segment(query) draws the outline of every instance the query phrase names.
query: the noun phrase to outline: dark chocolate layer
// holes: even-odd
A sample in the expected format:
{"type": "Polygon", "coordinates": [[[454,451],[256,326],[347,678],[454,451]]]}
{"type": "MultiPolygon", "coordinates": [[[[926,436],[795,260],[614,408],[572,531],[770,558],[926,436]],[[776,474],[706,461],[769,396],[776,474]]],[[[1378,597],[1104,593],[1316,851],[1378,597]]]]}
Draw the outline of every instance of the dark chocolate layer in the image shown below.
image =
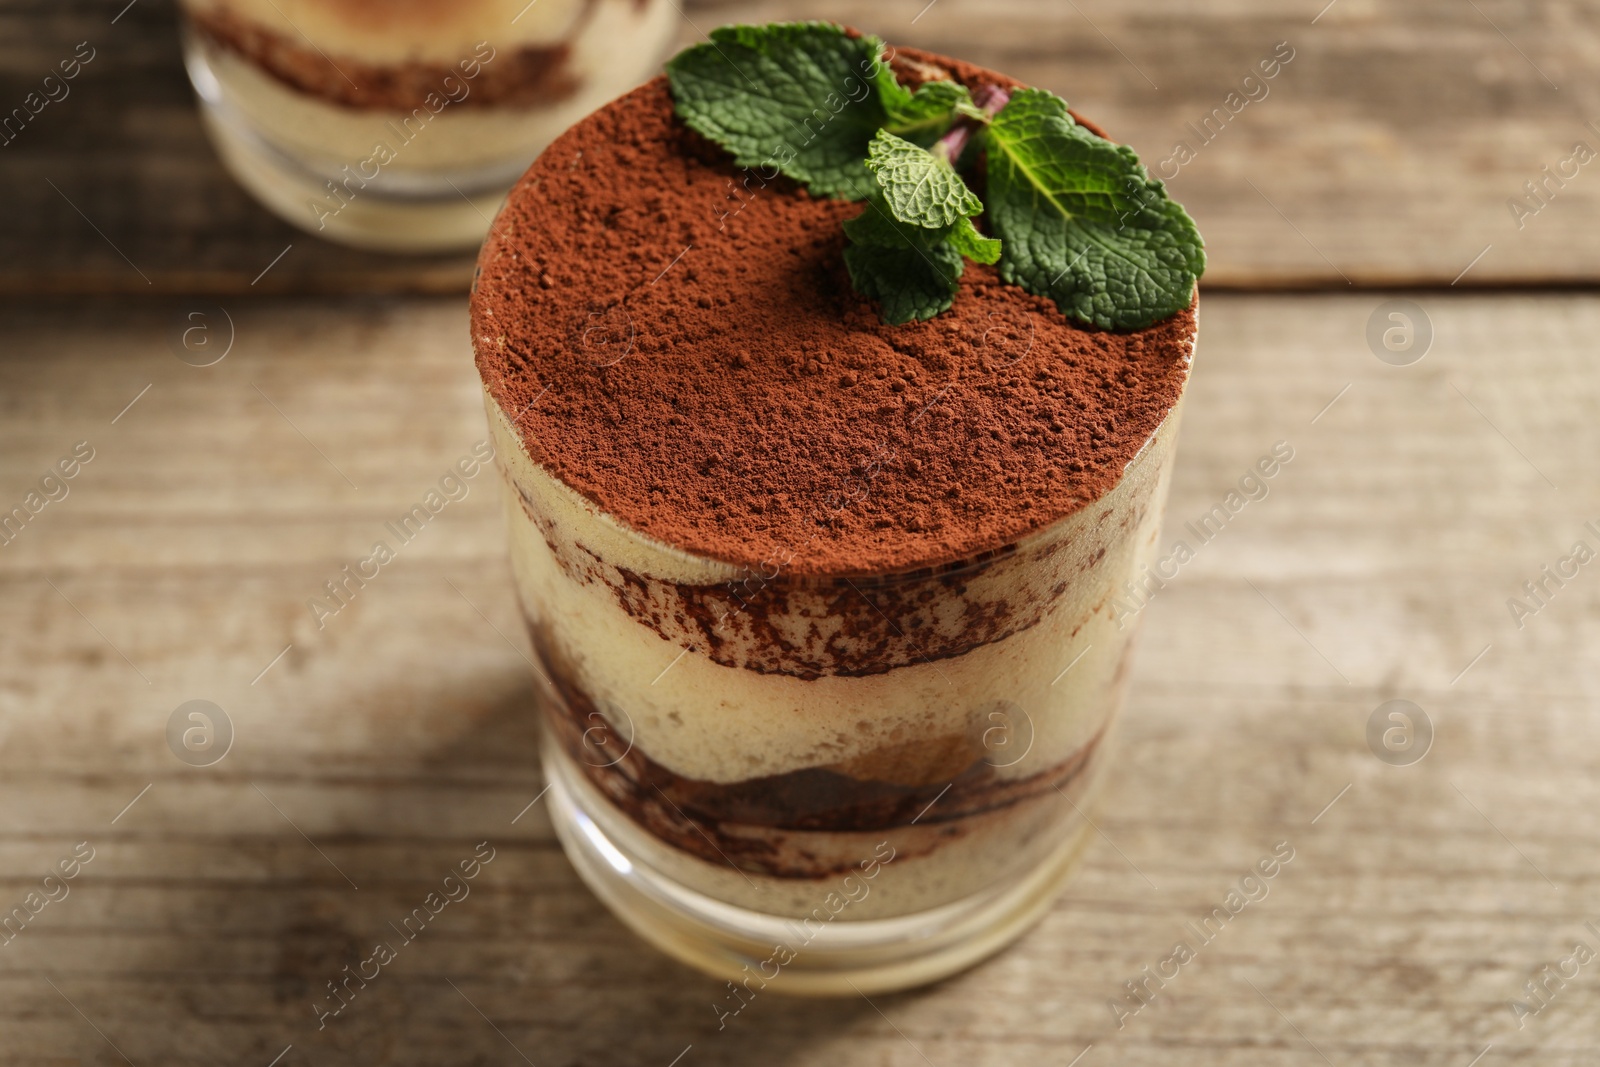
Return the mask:
{"type": "Polygon", "coordinates": [[[673,644],[684,645],[722,665],[813,680],[825,676],[866,676],[913,664],[958,656],[1036,626],[1066,592],[1069,582],[1101,561],[1111,546],[1126,539],[1142,520],[1150,503],[1148,491],[1114,522],[1109,505],[1100,504],[1092,526],[1077,543],[1052,538],[1025,546],[1009,544],[966,560],[901,574],[819,577],[794,574],[775,566],[762,571],[746,567],[739,578],[713,585],[676,583],[642,575],[609,562],[580,541],[566,540],[522,490],[506,478],[507,491],[516,493],[526,516],[538,527],[555,560],[575,582],[606,587],[626,614],[673,644]],[[1069,547],[1078,554],[1075,566],[1057,557],[1069,547]],[[1044,577],[1054,568],[1054,582],[1044,577]]]}
{"type": "Polygon", "coordinates": [[[609,723],[542,625],[528,620],[534,650],[555,691],[546,703],[546,714],[566,753],[594,786],[633,821],[660,840],[709,862],[781,878],[817,878],[848,871],[856,861],[820,856],[805,845],[816,833],[886,833],[901,855],[927,854],[944,842],[966,835],[975,819],[1038,802],[1059,803],[1060,795],[1087,781],[1108,724],[1065,762],[1025,778],[1001,779],[989,761],[979,757],[950,779],[911,785],[854,777],[821,767],[727,783],[708,782],[678,775],[650,759],[609,723]]]}

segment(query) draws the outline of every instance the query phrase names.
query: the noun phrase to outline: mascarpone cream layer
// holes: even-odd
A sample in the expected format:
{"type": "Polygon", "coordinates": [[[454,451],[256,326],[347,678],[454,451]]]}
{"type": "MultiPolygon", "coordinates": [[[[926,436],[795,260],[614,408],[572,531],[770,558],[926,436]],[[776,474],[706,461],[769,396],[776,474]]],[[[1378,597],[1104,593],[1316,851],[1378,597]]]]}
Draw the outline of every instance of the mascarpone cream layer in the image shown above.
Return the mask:
{"type": "MultiPolygon", "coordinates": [[[[906,753],[908,741],[966,739],[973,759],[987,759],[1001,778],[1030,777],[1063,763],[1096,735],[1115,711],[1115,680],[1134,628],[1119,629],[1111,601],[1119,586],[1151,558],[1157,536],[1181,405],[1175,406],[1110,493],[1016,545],[1014,557],[1026,565],[984,567],[963,592],[932,575],[908,580],[925,585],[926,612],[955,626],[974,597],[1036,607],[1036,623],[957,654],[907,656],[905,662],[875,673],[800,675],[743,668],[740,657],[758,662],[764,650],[732,641],[713,651],[702,627],[657,613],[646,626],[617,591],[643,583],[669,604],[683,586],[716,587],[745,576],[745,568],[696,556],[627,528],[535,463],[504,411],[490,398],[487,405],[501,471],[507,483],[513,566],[525,612],[561,645],[561,653],[616,734],[677,775],[724,784],[819,766],[894,781],[894,767],[879,767],[885,752],[906,753]]],[[[832,634],[829,648],[849,659],[848,639],[832,634]]]]}

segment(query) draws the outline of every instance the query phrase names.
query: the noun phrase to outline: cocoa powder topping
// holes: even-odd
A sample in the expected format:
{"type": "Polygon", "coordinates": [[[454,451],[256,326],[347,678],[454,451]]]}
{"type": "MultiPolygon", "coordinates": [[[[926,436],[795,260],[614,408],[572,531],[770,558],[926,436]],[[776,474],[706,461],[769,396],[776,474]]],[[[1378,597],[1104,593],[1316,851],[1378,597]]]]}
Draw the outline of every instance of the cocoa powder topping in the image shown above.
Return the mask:
{"type": "MultiPolygon", "coordinates": [[[[843,262],[841,221],[860,212],[860,205],[812,197],[770,169],[745,170],[676,119],[665,78],[657,78],[581,122],[547,149],[513,191],[480,256],[470,319],[478,367],[493,398],[516,423],[533,459],[626,525],[700,555],[799,576],[873,574],[947,564],[1002,547],[1069,514],[1108,491],[1182,394],[1195,332],[1194,307],[1142,331],[1112,333],[1073,325],[1048,301],[1001,282],[993,268],[969,263],[953,308],[932,321],[889,327],[851,286],[843,262]]],[[[944,57],[902,50],[895,68],[911,81],[907,61],[948,71],[970,87],[1012,80],[944,57]]]]}

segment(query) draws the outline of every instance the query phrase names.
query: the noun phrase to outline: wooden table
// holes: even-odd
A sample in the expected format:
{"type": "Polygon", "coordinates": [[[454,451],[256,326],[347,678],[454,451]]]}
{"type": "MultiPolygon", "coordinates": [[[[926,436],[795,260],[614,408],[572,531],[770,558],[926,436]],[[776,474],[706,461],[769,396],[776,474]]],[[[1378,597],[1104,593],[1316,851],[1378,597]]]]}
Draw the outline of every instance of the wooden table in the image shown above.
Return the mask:
{"type": "Polygon", "coordinates": [[[1118,774],[1085,867],[1043,924],[1012,952],[928,992],[826,1004],[762,998],[719,1033],[712,1007],[721,987],[661,958],[620,927],[578,882],[552,838],[539,795],[529,667],[509,584],[495,487],[479,483],[320,631],[305,603],[484,434],[460,299],[231,301],[234,349],[207,369],[181,364],[166,347],[177,310],[129,302],[13,304],[3,314],[1,485],[7,505],[81,439],[95,456],[0,555],[0,872],[8,908],[81,840],[95,851],[77,879],[0,953],[0,1064],[120,1063],[159,1064],[281,1063],[466,1064],[585,1064],[701,1064],[970,1064],[1093,1063],[1301,1064],[1464,1065],[1489,1043],[1493,1063],[1589,1064],[1600,1041],[1600,978],[1588,967],[1520,1032],[1507,1006],[1536,968],[1562,957],[1600,914],[1595,701],[1600,609],[1590,566],[1518,630],[1504,603],[1600,519],[1600,379],[1591,362],[1600,298],[1420,296],[1436,334],[1426,359],[1401,369],[1377,361],[1363,336],[1379,296],[1209,296],[1168,525],[1176,537],[1280,439],[1295,458],[1148,606],[1118,774]],[[310,1003],[481,840],[497,854],[473,888],[321,1034],[310,1003]],[[1296,857],[1231,927],[1120,1032],[1107,1005],[1281,840],[1296,857]],[[186,767],[167,747],[170,714],[191,698],[215,701],[235,725],[233,749],[214,767],[186,767]],[[1368,716],[1394,697],[1420,704],[1436,731],[1431,752],[1413,766],[1385,765],[1367,746],[1368,716]]]}
{"type": "MultiPolygon", "coordinates": [[[[724,990],[641,945],[584,890],[554,842],[540,796],[527,652],[511,593],[495,486],[481,480],[321,629],[306,604],[486,432],[468,351],[461,260],[383,260],[318,244],[280,226],[228,185],[198,138],[163,7],[38,3],[8,4],[1,86],[25,92],[37,59],[93,31],[106,61],[31,143],[0,150],[0,183],[12,206],[0,249],[0,510],[9,510],[81,441],[94,455],[0,553],[0,913],[22,904],[58,862],[94,855],[0,951],[0,1065],[704,1065],[1405,1065],[1592,1065],[1600,1054],[1600,958],[1536,1001],[1523,985],[1582,941],[1600,949],[1600,751],[1600,560],[1515,620],[1506,602],[1583,541],[1600,551],[1600,373],[1595,218],[1600,178],[1576,182],[1519,234],[1502,202],[1581,131],[1595,9],[1431,2],[1397,11],[1358,0],[1284,10],[1251,0],[1197,15],[1174,4],[999,5],[892,3],[875,29],[904,43],[948,47],[1063,90],[1156,159],[1177,119],[1222,93],[1238,67],[1289,34],[1305,48],[1237,141],[1212,147],[1173,186],[1202,216],[1215,262],[1164,542],[1175,539],[1280,440],[1295,457],[1147,606],[1117,774],[1084,867],[1040,927],[1000,957],[929,991],[822,1003],[763,996],[719,1032],[713,1006],[724,990]],[[496,850],[468,899],[450,907],[323,1031],[311,1005],[483,840],[496,850]],[[1108,1004],[1163,958],[1280,841],[1295,858],[1147,1007],[1118,1021],[1108,1004]],[[1411,366],[1380,362],[1367,336],[1392,294],[1359,287],[1401,281],[1431,327],[1431,348],[1411,366]],[[223,708],[235,736],[214,766],[187,766],[168,745],[169,719],[191,699],[223,708]],[[1427,756],[1409,766],[1367,738],[1374,711],[1397,698],[1420,706],[1434,734],[1427,756]],[[198,309],[232,349],[204,369],[174,358],[170,335],[198,309]],[[1334,287],[1303,294],[1222,291],[1261,284],[1334,287]],[[112,240],[100,238],[42,180],[51,178],[112,240]],[[1564,292],[1461,291],[1556,281],[1564,292]],[[250,279],[287,243],[295,249],[254,288],[250,279]],[[1486,243],[1495,246],[1453,290],[1450,281],[1486,243]]],[[[694,25],[796,11],[775,3],[696,3],[694,25]]]]}

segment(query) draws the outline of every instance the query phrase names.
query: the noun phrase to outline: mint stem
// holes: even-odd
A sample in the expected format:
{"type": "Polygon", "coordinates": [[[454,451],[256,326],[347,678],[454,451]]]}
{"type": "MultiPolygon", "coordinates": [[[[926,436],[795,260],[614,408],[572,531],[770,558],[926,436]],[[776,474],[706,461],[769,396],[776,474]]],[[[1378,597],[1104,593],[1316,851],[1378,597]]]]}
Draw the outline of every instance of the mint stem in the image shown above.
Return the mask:
{"type": "Polygon", "coordinates": [[[996,85],[988,84],[979,87],[973,94],[973,103],[984,112],[986,116],[992,117],[1005,107],[1011,97],[1009,91],[996,85]]]}
{"type": "Polygon", "coordinates": [[[1009,101],[1010,93],[999,86],[986,84],[978,88],[972,95],[973,104],[983,111],[985,118],[980,120],[965,116],[957,119],[948,132],[931,147],[930,152],[936,157],[952,165],[959,159],[974,131],[1001,110],[1009,101]]]}

